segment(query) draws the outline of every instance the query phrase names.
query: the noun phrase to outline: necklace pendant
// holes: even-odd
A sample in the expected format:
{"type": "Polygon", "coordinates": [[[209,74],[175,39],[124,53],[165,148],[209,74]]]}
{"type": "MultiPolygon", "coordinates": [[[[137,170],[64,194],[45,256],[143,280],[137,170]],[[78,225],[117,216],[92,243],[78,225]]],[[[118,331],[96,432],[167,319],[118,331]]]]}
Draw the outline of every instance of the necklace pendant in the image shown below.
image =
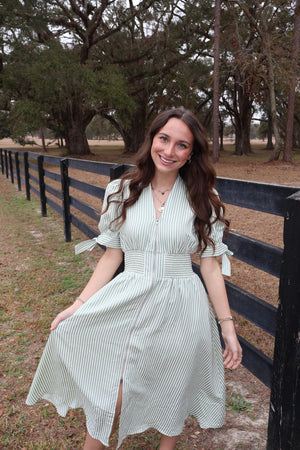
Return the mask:
{"type": "Polygon", "coordinates": [[[164,208],[163,204],[162,207],[161,205],[158,210],[161,214],[163,212],[164,208]]]}

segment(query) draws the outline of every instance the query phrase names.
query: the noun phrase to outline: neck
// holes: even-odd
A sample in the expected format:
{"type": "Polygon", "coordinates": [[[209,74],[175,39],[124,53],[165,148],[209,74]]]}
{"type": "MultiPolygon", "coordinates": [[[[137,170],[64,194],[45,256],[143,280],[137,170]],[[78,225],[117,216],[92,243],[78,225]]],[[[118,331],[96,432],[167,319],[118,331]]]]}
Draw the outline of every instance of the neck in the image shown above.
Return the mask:
{"type": "Polygon", "coordinates": [[[156,172],[151,182],[153,188],[161,189],[172,188],[177,178],[178,173],[172,174],[161,174],[157,172],[156,172]]]}

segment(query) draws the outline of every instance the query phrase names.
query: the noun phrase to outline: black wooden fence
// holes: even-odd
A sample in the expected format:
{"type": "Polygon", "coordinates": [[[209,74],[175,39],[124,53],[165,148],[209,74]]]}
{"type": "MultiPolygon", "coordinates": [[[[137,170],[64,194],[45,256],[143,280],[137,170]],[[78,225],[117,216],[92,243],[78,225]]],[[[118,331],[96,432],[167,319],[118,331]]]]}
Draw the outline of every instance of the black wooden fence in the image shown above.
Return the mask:
{"type": "MultiPolygon", "coordinates": [[[[259,298],[227,281],[226,286],[231,309],[239,314],[275,338],[274,362],[242,337],[238,336],[243,349],[243,365],[266,385],[271,388],[271,395],[268,436],[268,450],[287,449],[300,449],[300,190],[294,187],[275,185],[222,178],[217,179],[217,188],[224,202],[233,205],[284,217],[284,250],[274,246],[231,231],[226,240],[229,247],[234,253],[234,257],[242,261],[279,278],[279,305],[278,309],[259,298]]],[[[118,178],[129,166],[65,158],[47,156],[29,152],[19,152],[0,149],[2,173],[21,189],[22,183],[25,187],[27,200],[33,193],[39,196],[42,216],[47,216],[47,205],[63,216],[65,241],[71,241],[71,223],[91,239],[99,233],[71,211],[77,210],[95,221],[99,221],[99,211],[69,193],[71,188],[102,199],[106,189],[69,176],[69,168],[108,176],[112,179],[118,178]],[[48,179],[59,183],[57,189],[50,185],[48,179]],[[53,171],[54,166],[59,167],[58,171],[53,171]],[[57,199],[55,202],[48,194],[57,199]]],[[[195,272],[200,276],[199,265],[193,264],[195,272]]]]}

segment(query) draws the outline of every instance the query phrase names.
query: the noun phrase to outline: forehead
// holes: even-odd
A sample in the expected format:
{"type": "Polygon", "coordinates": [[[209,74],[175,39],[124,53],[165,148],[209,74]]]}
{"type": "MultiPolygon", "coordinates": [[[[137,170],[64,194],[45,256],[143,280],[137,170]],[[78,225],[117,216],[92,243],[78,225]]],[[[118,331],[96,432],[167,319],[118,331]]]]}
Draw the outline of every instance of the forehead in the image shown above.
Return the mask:
{"type": "Polygon", "coordinates": [[[182,120],[176,118],[172,118],[168,120],[168,122],[157,132],[159,133],[163,133],[174,139],[179,141],[183,140],[192,143],[194,139],[193,135],[190,129],[182,120]]]}

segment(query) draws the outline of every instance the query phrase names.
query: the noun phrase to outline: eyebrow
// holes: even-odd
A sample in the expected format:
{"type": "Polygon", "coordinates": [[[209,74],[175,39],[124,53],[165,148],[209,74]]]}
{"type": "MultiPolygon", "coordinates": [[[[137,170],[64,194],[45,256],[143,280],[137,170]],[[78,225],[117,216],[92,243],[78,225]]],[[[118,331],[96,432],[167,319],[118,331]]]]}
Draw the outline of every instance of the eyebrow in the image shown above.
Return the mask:
{"type": "MultiPolygon", "coordinates": [[[[181,140],[181,139],[177,142],[183,143],[187,143],[185,144],[191,145],[191,142],[185,140],[181,140]]],[[[162,135],[163,135],[169,138],[170,136],[166,133],[164,132],[160,132],[157,134],[162,135]]]]}

